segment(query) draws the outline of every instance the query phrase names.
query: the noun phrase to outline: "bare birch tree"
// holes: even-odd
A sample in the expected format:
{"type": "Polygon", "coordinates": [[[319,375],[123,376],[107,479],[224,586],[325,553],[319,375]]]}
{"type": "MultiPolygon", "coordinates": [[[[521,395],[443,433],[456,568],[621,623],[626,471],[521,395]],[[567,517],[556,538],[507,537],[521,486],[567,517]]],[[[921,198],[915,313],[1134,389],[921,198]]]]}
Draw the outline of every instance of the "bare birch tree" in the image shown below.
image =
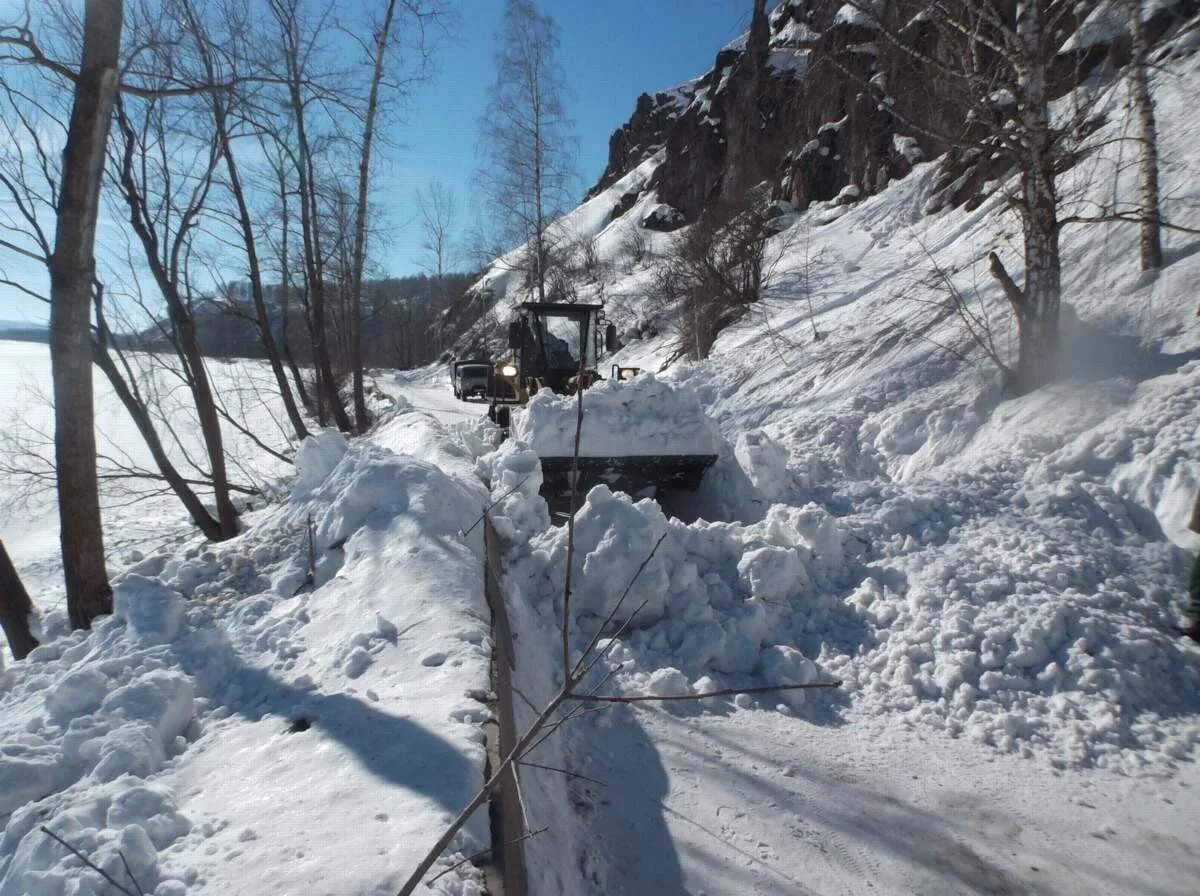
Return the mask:
{"type": "Polygon", "coordinates": [[[1137,123],[1140,148],[1140,230],[1139,253],[1141,268],[1146,271],[1161,268],[1163,261],[1161,238],[1162,221],[1158,172],[1159,168],[1157,128],[1149,80],[1149,48],[1143,19],[1144,11],[1144,0],[1126,0],[1131,40],[1131,57],[1129,65],[1130,86],[1137,123]]]}
{"type": "Polygon", "coordinates": [[[279,49],[279,78],[284,88],[283,107],[289,119],[294,144],[284,147],[294,167],[300,208],[300,226],[303,267],[309,311],[308,320],[313,349],[319,417],[326,408],[338,428],[346,433],[352,429],[333,368],[329,339],[327,282],[328,236],[323,230],[322,189],[312,131],[314,113],[313,108],[318,102],[337,102],[331,91],[311,78],[311,63],[317,61],[323,33],[331,24],[333,9],[328,3],[310,16],[300,0],[268,0],[279,49]]]}
{"type": "Polygon", "coordinates": [[[54,388],[56,473],[68,615],[74,628],[89,628],[94,617],[112,612],[112,594],[106,567],[96,460],[90,324],[92,289],[95,272],[94,245],[108,133],[119,82],[118,66],[123,10],[122,0],[85,0],[82,52],[64,150],[53,254],[49,264],[51,301],[50,346],[54,388]]]}
{"type": "Polygon", "coordinates": [[[533,0],[507,0],[496,59],[496,77],[489,94],[489,104],[480,123],[480,154],[484,162],[478,178],[502,237],[512,245],[524,244],[526,250],[516,263],[539,301],[545,301],[549,267],[555,245],[550,226],[566,205],[574,178],[574,142],[569,133],[572,124],[565,110],[566,77],[557,59],[558,39],[553,19],[539,11],[533,0]]]}
{"type": "Polygon", "coordinates": [[[923,95],[904,97],[891,92],[885,76],[863,81],[861,86],[911,129],[956,151],[960,157],[989,158],[999,170],[1015,170],[1017,186],[1009,198],[1021,221],[1023,240],[1023,273],[1015,277],[997,252],[989,253],[989,270],[1011,306],[1017,325],[1018,355],[1008,387],[1022,394],[1049,382],[1056,370],[1061,292],[1060,205],[1056,176],[1070,165],[1094,122],[1086,104],[1052,112],[1052,101],[1065,91],[1059,61],[1087,6],[1070,0],[1031,0],[997,3],[987,0],[899,0],[883,5],[863,0],[849,1],[878,32],[887,51],[908,63],[908,84],[921,84],[923,78],[937,78],[950,99],[934,110],[923,95]]]}
{"type": "MultiPolygon", "coordinates": [[[[235,228],[245,253],[246,270],[254,312],[254,322],[296,439],[303,439],[309,433],[284,368],[284,354],[277,343],[267,302],[258,231],[255,226],[249,194],[235,147],[239,142],[238,137],[248,137],[254,134],[249,128],[241,128],[245,117],[238,111],[254,99],[243,95],[213,91],[207,96],[213,127],[225,173],[225,186],[233,203],[235,228]]],[[[246,66],[252,55],[248,45],[248,36],[242,27],[243,15],[230,6],[224,6],[220,11],[225,23],[220,39],[216,37],[192,0],[181,0],[180,14],[192,38],[204,78],[210,83],[237,79],[239,66],[246,66]]]]}
{"type": "Polygon", "coordinates": [[[449,270],[453,256],[453,232],[457,210],[454,193],[439,181],[432,181],[422,190],[418,190],[415,195],[415,203],[422,234],[422,250],[421,267],[432,280],[432,297],[434,307],[440,310],[446,306],[445,277],[449,270]]]}
{"type": "Polygon", "coordinates": [[[192,290],[186,267],[194,247],[193,239],[211,191],[221,148],[215,139],[202,140],[186,131],[184,119],[196,111],[185,107],[169,118],[157,100],[145,101],[142,109],[135,113],[125,101],[117,101],[117,134],[114,172],[118,190],[125,203],[129,223],[143,250],[143,256],[166,307],[168,324],[163,331],[177,358],[181,377],[190,393],[207,455],[219,530],[218,541],[237,535],[237,515],[230,493],[223,433],[214,392],[198,339],[192,290]],[[179,133],[192,151],[181,151],[172,138],[179,133]]]}
{"type": "Polygon", "coordinates": [[[365,431],[369,424],[364,391],[363,360],[361,330],[363,277],[366,260],[367,238],[366,225],[371,168],[371,161],[381,86],[396,13],[397,0],[386,0],[382,23],[377,27],[372,48],[372,70],[360,141],[353,249],[350,274],[349,347],[356,429],[361,433],[365,431]]]}

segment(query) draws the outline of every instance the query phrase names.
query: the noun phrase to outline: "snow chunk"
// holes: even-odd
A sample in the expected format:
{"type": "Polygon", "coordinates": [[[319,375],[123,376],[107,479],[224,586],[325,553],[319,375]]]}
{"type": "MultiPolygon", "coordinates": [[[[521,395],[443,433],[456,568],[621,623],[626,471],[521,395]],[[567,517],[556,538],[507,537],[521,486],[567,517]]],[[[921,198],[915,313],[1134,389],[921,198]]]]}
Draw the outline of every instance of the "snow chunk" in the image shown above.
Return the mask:
{"type": "Polygon", "coordinates": [[[114,595],[114,618],[126,620],[130,629],[141,642],[148,644],[162,644],[173,640],[178,636],[185,614],[185,604],[181,595],[158,582],[140,575],[129,575],[116,587],[114,595]]]}
{"type": "Polygon", "coordinates": [[[158,785],[145,784],[124,789],[115,797],[107,813],[107,827],[118,829],[135,824],[140,825],[157,849],[164,849],[191,830],[191,822],[178,811],[170,791],[158,785]]]}
{"type": "Polygon", "coordinates": [[[49,718],[64,725],[78,715],[94,711],[101,704],[113,683],[108,676],[93,666],[85,666],[69,672],[48,690],[44,699],[44,705],[49,718]]]}
{"type": "Polygon", "coordinates": [[[0,817],[13,813],[22,806],[56,791],[65,783],[66,775],[61,763],[59,751],[38,740],[26,744],[18,743],[0,743],[0,817]]]}
{"type": "Polygon", "coordinates": [[[778,601],[787,599],[807,589],[810,583],[803,565],[795,550],[787,548],[769,546],[745,553],[738,562],[738,573],[748,585],[754,597],[768,601],[778,601]]]}
{"type": "Polygon", "coordinates": [[[680,670],[670,667],[655,670],[650,676],[646,689],[648,694],[656,696],[689,695],[695,693],[691,683],[688,679],[680,670]]]}
{"type": "Polygon", "coordinates": [[[91,773],[96,781],[110,782],[125,774],[141,778],[146,778],[162,769],[166,761],[163,741],[154,727],[141,721],[135,721],[119,727],[105,736],[99,747],[99,761],[91,773]]]}
{"type": "Polygon", "coordinates": [[[157,731],[163,745],[168,744],[185,730],[193,715],[194,689],[191,680],[181,673],[156,669],[133,682],[114,691],[106,698],[100,708],[101,712],[108,715],[147,723],[157,731]]]}
{"type": "Polygon", "coordinates": [[[296,453],[295,464],[297,473],[293,493],[298,497],[307,496],[326,480],[348,450],[348,442],[345,436],[335,428],[325,428],[314,431],[302,441],[296,453]]]}
{"type": "Polygon", "coordinates": [[[667,528],[666,518],[654,503],[649,501],[634,502],[627,494],[611,492],[606,486],[597,486],[589,492],[584,506],[577,516],[575,525],[576,551],[579,578],[573,588],[573,608],[577,616],[586,613],[605,618],[614,609],[629,583],[634,583],[614,619],[619,623],[636,613],[638,624],[645,624],[663,616],[670,585],[667,563],[658,553],[637,576],[637,570],[667,528]]]}
{"type": "Polygon", "coordinates": [[[779,501],[789,496],[794,486],[794,480],[788,468],[788,454],[785,448],[761,430],[751,430],[739,433],[733,453],[739,465],[764,498],[770,501],[779,501]]]}

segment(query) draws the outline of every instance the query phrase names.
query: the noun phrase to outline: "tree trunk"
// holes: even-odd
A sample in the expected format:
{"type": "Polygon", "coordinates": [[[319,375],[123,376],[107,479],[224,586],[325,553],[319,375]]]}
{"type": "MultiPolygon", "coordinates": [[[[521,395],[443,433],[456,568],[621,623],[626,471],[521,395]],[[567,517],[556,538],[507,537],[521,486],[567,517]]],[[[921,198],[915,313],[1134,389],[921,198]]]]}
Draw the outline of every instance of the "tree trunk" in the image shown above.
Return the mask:
{"type": "Polygon", "coordinates": [[[279,3],[271,3],[272,9],[281,29],[289,104],[295,130],[294,155],[301,209],[300,219],[308,297],[309,326],[312,343],[319,418],[324,426],[325,418],[321,411],[324,399],[328,404],[337,427],[344,432],[351,431],[351,425],[340,395],[332,368],[327,331],[327,321],[324,247],[321,236],[319,193],[312,149],[308,137],[306,122],[306,103],[301,88],[305,82],[295,13],[279,3]]]}
{"type": "Polygon", "coordinates": [[[1021,180],[1020,211],[1023,221],[1025,280],[1020,307],[1014,306],[1018,327],[1018,354],[1014,385],[1018,394],[1025,394],[1051,382],[1057,371],[1061,280],[1060,231],[1048,94],[1048,70],[1053,58],[1043,2],[1030,2],[1017,7],[1016,33],[1025,59],[1019,70],[1020,114],[1023,131],[1023,146],[1018,162],[1021,180]]]}
{"type": "Polygon", "coordinates": [[[91,294],[95,268],[94,243],[105,151],[115,95],[119,85],[118,64],[123,9],[121,0],[85,0],[82,58],[64,150],[54,249],[49,266],[51,290],[50,344],[54,387],[56,467],[63,561],[69,619],[74,628],[88,628],[95,617],[112,612],[112,594],[106,568],[96,460],[90,324],[91,294]]]}
{"type": "Polygon", "coordinates": [[[291,281],[289,251],[290,215],[285,171],[281,165],[278,172],[282,219],[281,224],[280,269],[280,290],[281,326],[280,340],[283,358],[287,365],[294,380],[296,391],[302,405],[311,412],[314,406],[309,395],[289,341],[291,295],[291,281]]]}
{"type": "Polygon", "coordinates": [[[2,541],[0,541],[0,627],[3,631],[16,660],[23,660],[38,644],[30,629],[30,617],[33,612],[33,605],[9,557],[2,541]]]}
{"type": "MultiPolygon", "coordinates": [[[[216,117],[218,135],[229,178],[230,189],[237,205],[238,219],[247,256],[247,264],[252,298],[254,303],[259,334],[288,416],[297,438],[302,440],[309,434],[289,384],[279,349],[275,341],[265,299],[265,292],[252,221],[242,185],[239,171],[233,154],[223,107],[220,107],[216,117]]],[[[218,107],[221,100],[216,99],[213,106],[218,107]]]]}
{"type": "Polygon", "coordinates": [[[369,424],[365,400],[361,327],[362,290],[366,251],[366,222],[369,180],[369,171],[379,90],[383,74],[385,57],[397,0],[389,0],[382,26],[376,37],[374,66],[365,119],[360,157],[353,254],[351,262],[351,280],[349,349],[356,428],[359,433],[364,432],[369,424]]]}
{"type": "Polygon", "coordinates": [[[315,368],[317,373],[318,407],[327,403],[336,426],[343,432],[351,431],[351,424],[340,396],[329,350],[323,252],[321,241],[315,173],[303,121],[304,105],[297,85],[293,85],[293,106],[297,119],[297,133],[300,146],[298,170],[301,205],[301,221],[311,305],[311,330],[315,368]]]}
{"type": "Polygon", "coordinates": [[[1157,130],[1153,102],[1149,85],[1148,48],[1142,16],[1142,0],[1129,0],[1130,26],[1132,39],[1131,56],[1131,92],[1138,120],[1139,138],[1142,149],[1140,171],[1141,216],[1140,235],[1140,264],[1143,271],[1160,269],[1163,263],[1161,240],[1161,213],[1158,168],[1157,130]]]}
{"type": "Polygon", "coordinates": [[[1025,207],[1024,246],[1025,269],[1024,306],[1017,316],[1019,349],[1015,377],[1015,386],[1018,394],[1025,394],[1051,382],[1057,371],[1061,285],[1060,228],[1057,217],[1057,200],[1052,171],[1047,163],[1044,170],[1023,176],[1022,201],[1025,207]]]}

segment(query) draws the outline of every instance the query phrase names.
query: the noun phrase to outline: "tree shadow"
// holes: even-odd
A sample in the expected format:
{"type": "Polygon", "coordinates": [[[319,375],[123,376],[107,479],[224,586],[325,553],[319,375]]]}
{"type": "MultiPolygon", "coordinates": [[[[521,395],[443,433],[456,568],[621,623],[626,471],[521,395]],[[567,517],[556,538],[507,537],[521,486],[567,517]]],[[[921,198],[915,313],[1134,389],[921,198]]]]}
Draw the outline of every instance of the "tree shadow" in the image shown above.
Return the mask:
{"type": "Polygon", "coordinates": [[[642,724],[637,711],[627,706],[616,706],[605,712],[602,724],[588,722],[575,731],[576,743],[586,755],[588,774],[606,784],[593,804],[594,818],[592,828],[603,841],[605,892],[616,894],[652,894],[656,896],[687,896],[692,892],[686,886],[675,840],[667,823],[665,800],[669,795],[670,783],[657,747],[642,724]]]}
{"type": "Polygon", "coordinates": [[[245,665],[234,654],[232,670],[223,682],[227,694],[231,685],[235,686],[236,699],[214,698],[214,702],[250,721],[261,721],[270,715],[280,718],[280,731],[296,737],[310,737],[313,732],[324,734],[347,749],[365,770],[387,784],[424,795],[455,815],[464,804],[464,792],[474,788],[480,773],[455,746],[405,716],[389,713],[350,694],[329,694],[284,683],[264,670],[245,665]]]}
{"type": "Polygon", "coordinates": [[[1172,373],[1190,361],[1200,360],[1200,350],[1174,353],[1162,352],[1142,344],[1138,337],[1114,333],[1080,318],[1069,304],[1063,304],[1061,310],[1059,372],[1060,378],[1092,382],[1118,377],[1126,377],[1138,382],[1172,373]]]}

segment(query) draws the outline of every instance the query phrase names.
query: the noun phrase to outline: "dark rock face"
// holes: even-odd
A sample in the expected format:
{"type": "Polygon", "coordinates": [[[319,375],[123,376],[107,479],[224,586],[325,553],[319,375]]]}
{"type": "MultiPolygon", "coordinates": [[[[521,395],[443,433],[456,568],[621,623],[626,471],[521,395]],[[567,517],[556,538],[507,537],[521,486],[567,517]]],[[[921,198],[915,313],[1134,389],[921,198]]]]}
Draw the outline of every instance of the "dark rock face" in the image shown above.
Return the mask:
{"type": "Polygon", "coordinates": [[[685,216],[675,208],[664,204],[660,204],[649,210],[641,222],[641,226],[645,229],[663,232],[668,232],[678,229],[688,222],[685,216]]]}
{"type": "Polygon", "coordinates": [[[788,0],[768,15],[759,1],[747,36],[719,52],[709,73],[678,90],[639,98],[633,117],[611,137],[608,168],[590,195],[614,183],[633,166],[661,149],[666,157],[647,187],[656,190],[660,201],[680,211],[690,221],[714,201],[737,203],[766,181],[770,195],[804,209],[812,202],[832,199],[852,183],[865,195],[908,173],[914,161],[941,148],[910,136],[902,145],[894,139],[900,130],[890,112],[878,108],[860,85],[882,70],[877,36],[857,17],[847,15],[842,0],[788,0]]]}
{"type": "MultiPolygon", "coordinates": [[[[611,137],[608,166],[589,196],[615,182],[635,165],[661,150],[665,158],[645,188],[657,191],[657,200],[692,220],[713,203],[743,201],[752,190],[802,209],[817,201],[851,201],[879,192],[892,180],[905,177],[918,161],[944,156],[935,195],[927,210],[981,201],[984,187],[1006,172],[999,157],[949,152],[949,147],[905,125],[906,118],[934,122],[944,133],[961,129],[966,112],[955,86],[920,72],[844,0],[785,0],[769,15],[759,1],[748,35],[718,53],[711,71],[677,90],[639,98],[633,117],[611,137]],[[896,104],[881,107],[866,84],[883,85],[896,104]]],[[[1089,47],[1062,61],[1061,94],[1082,71],[1118,61],[1127,48],[1117,41],[1089,47]]],[[[1200,8],[1200,0],[1178,0],[1172,10],[1157,9],[1146,30],[1156,37],[1200,8]]],[[[935,35],[915,33],[922,45],[933,50],[935,35]]]]}
{"type": "Polygon", "coordinates": [[[689,105],[694,95],[694,84],[686,84],[673,90],[639,96],[634,113],[628,122],[610,136],[608,163],[599,181],[588,193],[586,198],[590,198],[611,185],[662,147],[675,121],[689,105]]]}

